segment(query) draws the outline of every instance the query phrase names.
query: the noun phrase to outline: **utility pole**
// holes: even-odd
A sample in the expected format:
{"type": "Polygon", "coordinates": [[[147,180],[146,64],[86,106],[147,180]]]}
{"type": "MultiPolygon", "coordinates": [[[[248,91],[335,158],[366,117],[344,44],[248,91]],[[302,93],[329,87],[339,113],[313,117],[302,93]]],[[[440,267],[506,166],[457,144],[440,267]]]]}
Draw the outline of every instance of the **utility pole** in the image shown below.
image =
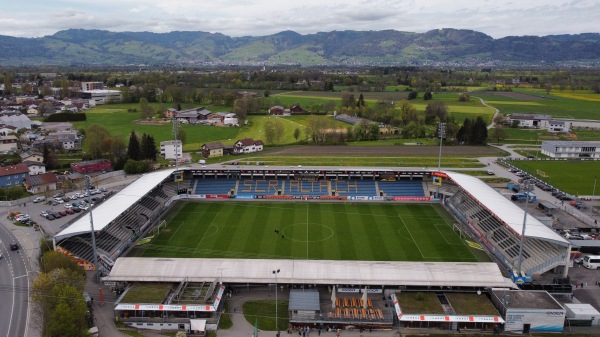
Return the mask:
{"type": "Polygon", "coordinates": [[[93,223],[92,206],[90,189],[91,183],[91,178],[88,174],[85,177],[85,188],[88,195],[88,201],[90,220],[91,230],[92,244],[93,252],[93,256],[95,268],[94,281],[99,283],[99,268],[96,243],[94,225],[93,223]]]}
{"type": "MultiPolygon", "coordinates": [[[[173,117],[172,122],[173,120],[173,133],[175,144],[174,142],[175,154],[175,161],[176,161],[175,165],[176,169],[175,173],[179,174],[179,146],[177,137],[178,135],[178,129],[179,127],[177,118],[173,117]]],[[[179,179],[176,179],[177,189],[177,193],[179,193],[180,188],[179,179]]]]}
{"type": "Polygon", "coordinates": [[[272,272],[275,276],[275,293],[276,307],[275,305],[276,313],[276,326],[277,336],[279,336],[278,321],[278,281],[277,283],[278,277],[279,272],[280,274],[280,269],[277,269],[272,271],[272,272]]]}

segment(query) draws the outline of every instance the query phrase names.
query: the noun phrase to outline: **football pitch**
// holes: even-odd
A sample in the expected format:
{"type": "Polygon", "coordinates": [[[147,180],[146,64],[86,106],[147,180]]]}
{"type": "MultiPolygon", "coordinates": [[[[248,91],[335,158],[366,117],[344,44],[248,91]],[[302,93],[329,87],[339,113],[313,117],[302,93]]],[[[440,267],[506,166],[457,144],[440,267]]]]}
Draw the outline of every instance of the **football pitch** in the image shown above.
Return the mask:
{"type": "Polygon", "coordinates": [[[453,229],[451,216],[438,204],[351,203],[275,202],[248,202],[222,201],[218,202],[180,202],[173,207],[165,226],[150,242],[135,248],[129,256],[155,257],[297,259],[390,261],[475,262],[479,260],[453,229]]]}

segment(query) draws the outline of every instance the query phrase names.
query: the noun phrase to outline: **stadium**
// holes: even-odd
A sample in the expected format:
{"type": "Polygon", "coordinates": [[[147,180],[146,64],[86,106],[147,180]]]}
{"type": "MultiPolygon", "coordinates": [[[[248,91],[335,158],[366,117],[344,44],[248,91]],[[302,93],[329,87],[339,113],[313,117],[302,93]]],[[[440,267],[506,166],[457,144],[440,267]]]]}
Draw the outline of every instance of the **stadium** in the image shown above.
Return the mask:
{"type": "MultiPolygon", "coordinates": [[[[477,178],[454,172],[436,172],[428,169],[313,167],[220,166],[214,167],[172,169],[146,174],[92,210],[98,260],[103,282],[112,285],[120,296],[115,308],[115,316],[127,325],[155,329],[216,330],[225,298],[240,291],[267,287],[289,296],[289,305],[284,315],[291,326],[388,329],[399,325],[405,327],[436,327],[454,329],[458,326],[487,330],[506,322],[501,313],[502,301],[474,296],[478,311],[460,310],[456,294],[471,295],[495,289],[517,289],[517,285],[549,271],[568,274],[570,243],[533,217],[526,217],[523,210],[477,178]],[[417,311],[403,310],[410,302],[410,294],[432,295],[445,304],[443,312],[422,314],[417,311]],[[521,234],[526,245],[520,253],[521,234]]],[[[89,217],[81,216],[54,237],[55,249],[74,258],[83,269],[94,270],[94,255],[89,217]]],[[[512,322],[515,330],[522,329],[523,322],[512,322]]]]}

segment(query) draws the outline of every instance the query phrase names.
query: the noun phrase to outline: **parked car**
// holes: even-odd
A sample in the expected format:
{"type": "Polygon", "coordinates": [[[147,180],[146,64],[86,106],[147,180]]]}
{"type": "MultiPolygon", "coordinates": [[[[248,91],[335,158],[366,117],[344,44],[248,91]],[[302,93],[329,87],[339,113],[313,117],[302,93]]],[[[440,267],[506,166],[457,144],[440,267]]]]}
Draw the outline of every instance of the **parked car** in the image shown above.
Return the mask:
{"type": "Polygon", "coordinates": [[[60,204],[64,203],[64,200],[61,198],[55,198],[52,200],[58,204],[60,204]]]}
{"type": "Polygon", "coordinates": [[[108,191],[107,188],[103,187],[101,187],[100,190],[102,192],[107,192],[108,191]]]}
{"type": "Polygon", "coordinates": [[[25,214],[21,213],[16,216],[16,220],[20,222],[22,222],[26,220],[29,220],[30,218],[31,217],[27,214],[25,214]]]}
{"type": "Polygon", "coordinates": [[[58,212],[61,216],[65,216],[68,215],[66,211],[64,210],[62,210],[58,212]]]}
{"type": "Polygon", "coordinates": [[[77,200],[78,198],[76,194],[74,194],[70,196],[69,199],[72,200],[77,200]]]}
{"type": "Polygon", "coordinates": [[[44,216],[46,219],[51,221],[55,219],[55,217],[51,214],[47,213],[49,214],[47,214],[44,216]]]}
{"type": "Polygon", "coordinates": [[[62,217],[60,213],[55,211],[49,211],[49,215],[50,214],[56,219],[57,219],[62,217]]]}
{"type": "Polygon", "coordinates": [[[82,210],[78,207],[74,206],[75,207],[71,208],[72,211],[76,213],[82,212],[80,211],[82,210]]]}
{"type": "Polygon", "coordinates": [[[40,216],[45,217],[46,217],[47,214],[48,216],[48,212],[46,211],[41,211],[40,214],[40,216]]]}
{"type": "Polygon", "coordinates": [[[34,204],[35,203],[37,203],[45,201],[47,199],[43,196],[39,196],[33,199],[34,204]]]}
{"type": "Polygon", "coordinates": [[[70,203],[65,203],[64,206],[66,209],[69,209],[73,207],[74,206],[70,203]]]}
{"type": "Polygon", "coordinates": [[[57,193],[52,197],[55,198],[59,198],[64,196],[64,193],[60,192],[58,193],[57,193]]]}
{"type": "Polygon", "coordinates": [[[89,208],[90,207],[86,204],[83,204],[78,207],[82,210],[88,210],[89,208]]]}
{"type": "Polygon", "coordinates": [[[579,256],[581,257],[578,257],[574,259],[573,258],[573,262],[575,265],[579,265],[583,264],[583,256],[579,256]]]}

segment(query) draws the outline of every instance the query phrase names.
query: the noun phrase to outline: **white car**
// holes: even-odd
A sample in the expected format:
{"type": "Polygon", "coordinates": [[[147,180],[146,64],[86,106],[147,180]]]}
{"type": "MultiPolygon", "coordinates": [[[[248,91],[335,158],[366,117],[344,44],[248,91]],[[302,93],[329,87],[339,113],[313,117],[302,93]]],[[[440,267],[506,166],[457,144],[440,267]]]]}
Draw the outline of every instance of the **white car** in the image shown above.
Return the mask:
{"type": "Polygon", "coordinates": [[[83,210],[88,210],[89,208],[89,206],[85,204],[82,204],[78,207],[83,210]]]}
{"type": "Polygon", "coordinates": [[[59,204],[65,203],[63,202],[65,201],[61,198],[54,198],[53,201],[59,204]]]}
{"type": "Polygon", "coordinates": [[[40,216],[45,217],[49,214],[48,213],[47,211],[41,211],[40,214],[40,216]]]}
{"type": "Polygon", "coordinates": [[[64,207],[67,209],[70,209],[74,206],[70,203],[66,203],[65,205],[64,203],[64,207]]]}
{"type": "Polygon", "coordinates": [[[70,196],[69,199],[72,200],[77,200],[78,198],[76,194],[74,194],[70,196]]]}
{"type": "Polygon", "coordinates": [[[23,221],[31,219],[29,218],[31,217],[27,214],[19,214],[16,216],[16,220],[19,221],[23,221]]]}
{"type": "Polygon", "coordinates": [[[43,196],[39,196],[34,199],[33,200],[34,203],[37,203],[45,201],[47,199],[43,196]]]}

